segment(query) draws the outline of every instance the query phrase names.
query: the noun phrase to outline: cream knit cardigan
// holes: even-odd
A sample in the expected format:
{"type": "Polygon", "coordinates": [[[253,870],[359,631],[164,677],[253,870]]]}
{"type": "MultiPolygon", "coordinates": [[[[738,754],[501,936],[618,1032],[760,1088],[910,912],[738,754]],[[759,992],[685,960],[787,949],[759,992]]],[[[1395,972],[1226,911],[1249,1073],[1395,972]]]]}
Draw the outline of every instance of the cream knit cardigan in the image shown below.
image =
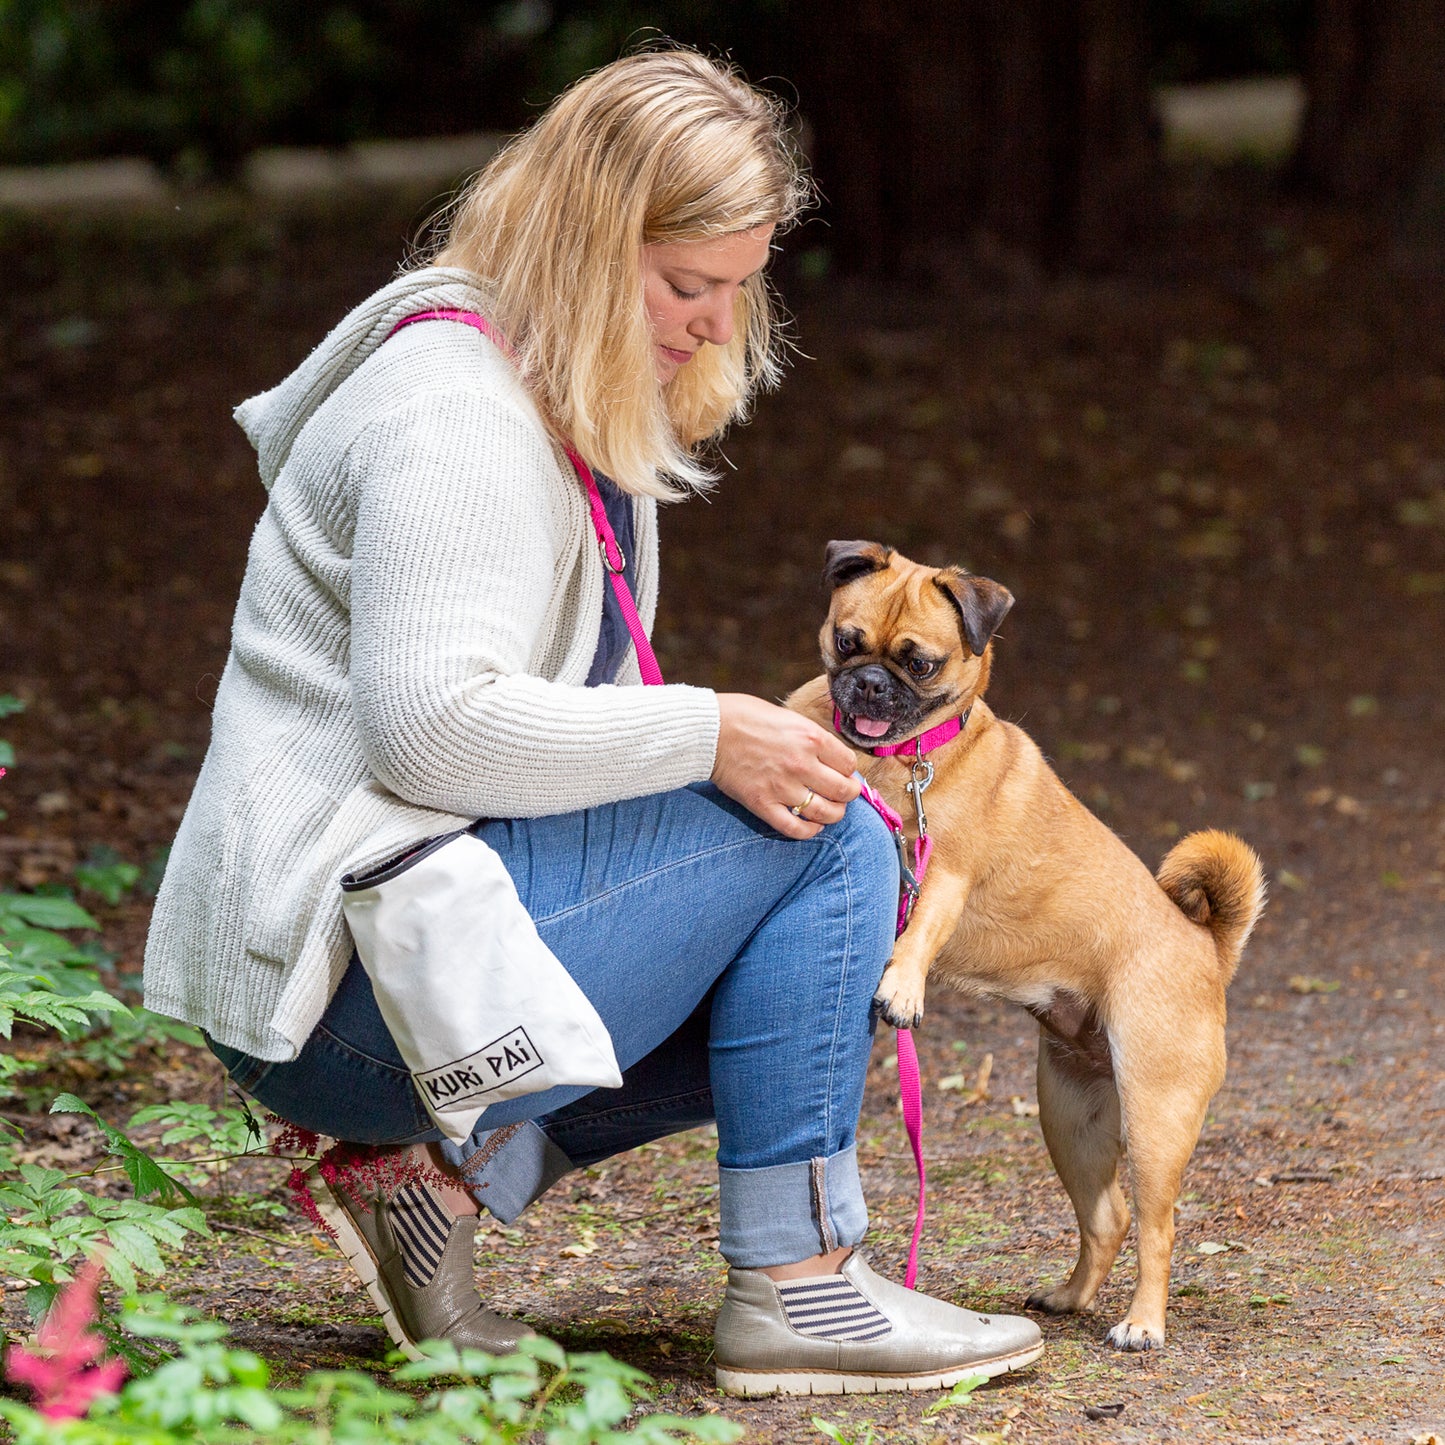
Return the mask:
{"type": "MultiPolygon", "coordinates": [[[[402,276],[350,313],[285,382],[237,408],[270,495],[251,543],[227,662],[216,699],[210,746],[170,856],[145,952],[146,1006],[204,1028],[215,1040],[269,1061],[293,1059],[314,1029],[347,967],[352,945],[340,909],[339,875],[378,862],[412,842],[487,817],[538,817],[675,788],[710,776],[719,726],[715,694],[692,686],[583,686],[598,642],[605,577],[583,492],[505,356],[471,327],[442,322],[409,327],[381,346],[400,317],[433,308],[486,309],[467,272],[429,268],[402,276]]],[[[650,629],[657,595],[656,504],[641,498],[635,502],[637,605],[650,629]]],[[[635,658],[628,657],[623,682],[639,684],[635,658]]]]}

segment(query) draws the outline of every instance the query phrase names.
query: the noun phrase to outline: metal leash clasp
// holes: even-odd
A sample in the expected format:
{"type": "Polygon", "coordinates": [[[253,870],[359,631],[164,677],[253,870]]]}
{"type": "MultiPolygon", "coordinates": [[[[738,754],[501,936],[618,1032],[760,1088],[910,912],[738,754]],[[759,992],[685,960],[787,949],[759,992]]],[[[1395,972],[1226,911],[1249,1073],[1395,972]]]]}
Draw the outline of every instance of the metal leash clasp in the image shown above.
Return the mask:
{"type": "Polygon", "coordinates": [[[906,838],[901,829],[894,830],[894,839],[899,859],[900,881],[900,904],[898,930],[900,934],[907,926],[921,891],[921,884],[914,870],[906,838]]]}
{"type": "Polygon", "coordinates": [[[618,560],[615,566],[608,549],[608,539],[599,535],[598,541],[605,570],[614,575],[619,575],[625,573],[626,559],[620,547],[614,540],[613,545],[617,553],[618,560]]]}
{"type": "Polygon", "coordinates": [[[914,803],[919,839],[923,839],[927,834],[927,819],[923,804],[923,794],[933,781],[935,769],[932,763],[922,758],[913,762],[911,779],[905,786],[906,791],[911,795],[914,803]]]}

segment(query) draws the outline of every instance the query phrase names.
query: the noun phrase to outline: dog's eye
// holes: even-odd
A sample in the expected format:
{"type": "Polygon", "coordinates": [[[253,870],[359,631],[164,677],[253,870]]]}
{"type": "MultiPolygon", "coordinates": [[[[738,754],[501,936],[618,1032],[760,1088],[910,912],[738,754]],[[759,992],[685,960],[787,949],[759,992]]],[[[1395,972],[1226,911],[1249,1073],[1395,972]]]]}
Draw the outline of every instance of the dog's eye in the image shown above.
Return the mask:
{"type": "Polygon", "coordinates": [[[841,657],[848,656],[857,649],[857,639],[851,635],[842,633],[835,633],[834,648],[837,655],[841,657]]]}
{"type": "Polygon", "coordinates": [[[907,668],[911,676],[920,680],[925,679],[934,673],[937,669],[938,664],[929,660],[918,657],[912,657],[907,664],[907,668]]]}

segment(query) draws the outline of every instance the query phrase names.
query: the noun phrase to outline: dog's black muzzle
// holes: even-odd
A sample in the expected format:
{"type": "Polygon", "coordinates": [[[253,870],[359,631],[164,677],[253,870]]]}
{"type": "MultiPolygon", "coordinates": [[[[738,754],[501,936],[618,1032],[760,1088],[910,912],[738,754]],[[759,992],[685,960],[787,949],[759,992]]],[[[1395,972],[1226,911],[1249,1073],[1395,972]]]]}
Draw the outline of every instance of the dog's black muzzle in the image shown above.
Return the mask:
{"type": "Polygon", "coordinates": [[[860,716],[871,719],[891,722],[890,735],[913,724],[923,716],[928,706],[912,689],[888,669],[877,663],[865,663],[841,669],[830,679],[830,691],[835,705],[847,721],[860,716]]]}

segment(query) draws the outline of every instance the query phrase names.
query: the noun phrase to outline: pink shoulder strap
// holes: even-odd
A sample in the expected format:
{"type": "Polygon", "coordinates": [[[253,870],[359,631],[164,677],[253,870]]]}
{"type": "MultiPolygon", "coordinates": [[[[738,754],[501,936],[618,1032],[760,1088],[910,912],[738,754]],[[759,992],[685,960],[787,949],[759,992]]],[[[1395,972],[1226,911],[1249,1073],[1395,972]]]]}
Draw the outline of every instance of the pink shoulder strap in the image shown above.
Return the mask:
{"type": "MultiPolygon", "coordinates": [[[[586,492],[591,519],[598,539],[604,567],[610,579],[618,605],[635,647],[643,684],[661,685],[663,677],[625,578],[626,561],[607,516],[604,504],[593,473],[581,456],[570,444],[564,444],[566,455],[586,492]]],[[[413,314],[397,322],[386,339],[405,327],[418,322],[438,320],[454,321],[471,326],[492,341],[509,359],[513,358],[512,348],[481,314],[464,310],[442,309],[413,314]]]]}

